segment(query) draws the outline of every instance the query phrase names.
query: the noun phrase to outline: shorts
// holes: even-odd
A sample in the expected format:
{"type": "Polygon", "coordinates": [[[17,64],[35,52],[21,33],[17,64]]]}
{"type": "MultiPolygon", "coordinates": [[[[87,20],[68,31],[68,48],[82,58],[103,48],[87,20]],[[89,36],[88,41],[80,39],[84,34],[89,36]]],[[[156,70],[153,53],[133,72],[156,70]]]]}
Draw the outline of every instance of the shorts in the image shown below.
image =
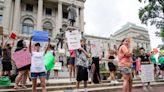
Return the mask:
{"type": "Polygon", "coordinates": [[[164,64],[160,64],[162,65],[159,65],[160,70],[164,70],[164,64]]]}
{"type": "Polygon", "coordinates": [[[109,71],[116,71],[116,67],[113,63],[110,62],[108,63],[109,71]]]}
{"type": "Polygon", "coordinates": [[[120,72],[123,74],[131,74],[132,73],[132,69],[128,67],[119,67],[120,72]]]}
{"type": "Polygon", "coordinates": [[[31,73],[31,77],[30,75],[31,79],[37,79],[38,77],[41,78],[46,78],[46,73],[45,72],[42,72],[38,73],[31,73]]]}
{"type": "Polygon", "coordinates": [[[77,72],[76,80],[79,81],[83,81],[81,80],[85,81],[88,81],[88,71],[86,67],[80,66],[76,66],[76,74],[77,72]]]}
{"type": "Polygon", "coordinates": [[[3,66],[2,71],[11,71],[12,70],[12,66],[11,62],[2,62],[2,68],[3,66]]]}
{"type": "Polygon", "coordinates": [[[69,64],[74,65],[75,65],[75,57],[71,57],[69,61],[69,64]]]}

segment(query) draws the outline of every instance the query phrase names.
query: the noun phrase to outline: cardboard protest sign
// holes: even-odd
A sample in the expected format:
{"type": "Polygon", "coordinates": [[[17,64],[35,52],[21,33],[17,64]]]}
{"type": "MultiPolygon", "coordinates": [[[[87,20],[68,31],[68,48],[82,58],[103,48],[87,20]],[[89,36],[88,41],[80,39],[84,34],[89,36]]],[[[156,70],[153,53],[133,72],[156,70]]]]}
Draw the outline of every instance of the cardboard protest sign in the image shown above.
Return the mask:
{"type": "Polygon", "coordinates": [[[46,68],[47,71],[52,70],[50,69],[54,68],[54,57],[52,53],[53,52],[48,52],[44,57],[44,61],[46,68]]]}
{"type": "Polygon", "coordinates": [[[150,82],[154,81],[154,65],[152,64],[149,64],[145,65],[141,65],[141,81],[144,82],[150,82]]]}
{"type": "Polygon", "coordinates": [[[91,48],[91,52],[93,57],[96,56],[98,57],[101,56],[102,51],[101,50],[100,42],[97,40],[90,40],[91,48]]]}
{"type": "Polygon", "coordinates": [[[0,26],[0,35],[3,35],[3,28],[4,27],[0,26]]]}
{"type": "Polygon", "coordinates": [[[18,51],[13,53],[12,55],[12,59],[13,59],[16,65],[16,66],[18,69],[27,65],[31,64],[31,55],[28,50],[23,50],[25,49],[18,51]]]}
{"type": "Polygon", "coordinates": [[[32,34],[32,41],[43,42],[47,42],[48,40],[48,32],[44,31],[38,31],[34,30],[32,34]]]}
{"type": "Polygon", "coordinates": [[[16,38],[16,34],[13,32],[12,32],[9,37],[11,39],[15,40],[16,38]]]}
{"type": "Polygon", "coordinates": [[[72,32],[68,31],[67,30],[66,35],[68,47],[69,50],[75,50],[81,48],[80,41],[81,37],[81,33],[77,30],[73,30],[75,31],[70,31],[72,32]]]}

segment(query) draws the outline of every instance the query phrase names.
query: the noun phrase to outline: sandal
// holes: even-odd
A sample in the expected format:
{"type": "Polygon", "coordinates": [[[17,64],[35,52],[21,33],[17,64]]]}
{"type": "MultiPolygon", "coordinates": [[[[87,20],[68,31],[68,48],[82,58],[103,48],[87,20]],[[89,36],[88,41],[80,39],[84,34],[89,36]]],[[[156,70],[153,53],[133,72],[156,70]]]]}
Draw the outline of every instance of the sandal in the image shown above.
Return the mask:
{"type": "Polygon", "coordinates": [[[18,86],[14,86],[14,89],[21,89],[23,87],[18,86]]]}
{"type": "Polygon", "coordinates": [[[21,87],[25,89],[26,89],[28,88],[24,85],[24,86],[21,87]]]}

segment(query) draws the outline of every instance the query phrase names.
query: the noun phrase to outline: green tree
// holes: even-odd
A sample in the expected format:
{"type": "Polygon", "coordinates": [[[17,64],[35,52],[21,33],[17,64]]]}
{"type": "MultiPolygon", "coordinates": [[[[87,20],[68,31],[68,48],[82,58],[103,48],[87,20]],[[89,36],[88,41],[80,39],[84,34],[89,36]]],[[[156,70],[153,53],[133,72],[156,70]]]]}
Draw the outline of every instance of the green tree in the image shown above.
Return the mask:
{"type": "Polygon", "coordinates": [[[163,42],[164,40],[164,0],[140,0],[138,1],[142,3],[143,1],[146,5],[143,7],[139,9],[139,18],[141,21],[143,23],[147,25],[154,25],[159,29],[160,29],[159,35],[158,36],[162,37],[163,42]]]}

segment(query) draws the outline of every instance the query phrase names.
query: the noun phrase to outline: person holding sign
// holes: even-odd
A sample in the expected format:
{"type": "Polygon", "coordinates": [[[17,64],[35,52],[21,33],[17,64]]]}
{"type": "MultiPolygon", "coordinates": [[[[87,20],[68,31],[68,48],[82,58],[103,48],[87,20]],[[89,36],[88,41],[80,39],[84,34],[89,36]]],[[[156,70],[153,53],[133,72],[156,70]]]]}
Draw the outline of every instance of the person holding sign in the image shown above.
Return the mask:
{"type": "Polygon", "coordinates": [[[124,82],[123,83],[123,92],[131,92],[132,86],[132,72],[131,68],[132,64],[132,53],[130,49],[130,43],[128,38],[124,38],[121,42],[121,44],[118,49],[118,56],[119,60],[118,65],[121,72],[122,73],[124,82]]]}
{"type": "MultiPolygon", "coordinates": [[[[42,92],[46,92],[46,82],[45,84],[46,76],[46,70],[44,62],[44,56],[47,51],[48,48],[44,51],[46,52],[40,51],[40,43],[36,43],[35,46],[35,51],[32,51],[31,46],[32,36],[30,39],[29,50],[31,54],[32,58],[30,71],[31,75],[32,83],[32,92],[36,92],[37,82],[37,77],[39,77],[41,82],[42,90],[42,92]]],[[[48,46],[49,48],[50,42],[50,38],[48,42],[48,46]]]]}
{"type": "MultiPolygon", "coordinates": [[[[145,49],[144,48],[140,48],[140,54],[138,58],[139,62],[140,60],[141,70],[141,80],[143,83],[143,89],[144,91],[148,91],[148,89],[151,89],[150,82],[152,81],[149,79],[147,78],[151,78],[152,80],[152,77],[155,78],[153,77],[154,75],[153,71],[154,73],[154,69],[153,69],[149,66],[152,62],[150,60],[150,56],[145,53],[145,49]],[[145,83],[147,83],[148,84],[146,88],[145,83]],[[148,75],[151,74],[150,76],[148,75]]],[[[154,66],[152,67],[154,68],[154,66]]]]}
{"type": "Polygon", "coordinates": [[[2,40],[2,45],[3,43],[2,52],[2,62],[3,70],[2,75],[5,76],[3,75],[11,76],[12,65],[11,62],[11,50],[14,45],[14,39],[12,43],[13,44],[7,43],[8,39],[5,43],[4,45],[2,40]]]}
{"type": "Polygon", "coordinates": [[[76,67],[77,75],[76,73],[77,77],[76,78],[77,82],[76,86],[77,90],[77,92],[79,92],[79,86],[81,81],[84,81],[84,85],[85,91],[83,92],[88,92],[87,89],[88,74],[88,69],[87,71],[88,65],[88,58],[90,57],[86,50],[85,42],[83,38],[80,42],[81,44],[81,48],[79,48],[76,52],[76,56],[77,54],[76,58],[77,62],[76,60],[76,67]]]}
{"type": "MultiPolygon", "coordinates": [[[[30,64],[28,65],[27,65],[17,69],[18,70],[18,74],[15,81],[14,89],[21,88],[20,86],[19,88],[19,83],[22,79],[22,85],[23,83],[22,88],[27,88],[25,85],[28,74],[31,64],[30,64]]],[[[24,49],[25,50],[27,50],[26,46],[23,40],[19,40],[17,44],[17,47],[15,51],[16,52],[20,51],[24,49]]],[[[20,58],[24,58],[26,57],[22,57],[20,58]]],[[[22,61],[21,63],[23,63],[22,61]]],[[[25,52],[24,51],[24,53],[25,53],[25,52]]],[[[23,54],[23,53],[22,52],[22,54],[23,54]]]]}

